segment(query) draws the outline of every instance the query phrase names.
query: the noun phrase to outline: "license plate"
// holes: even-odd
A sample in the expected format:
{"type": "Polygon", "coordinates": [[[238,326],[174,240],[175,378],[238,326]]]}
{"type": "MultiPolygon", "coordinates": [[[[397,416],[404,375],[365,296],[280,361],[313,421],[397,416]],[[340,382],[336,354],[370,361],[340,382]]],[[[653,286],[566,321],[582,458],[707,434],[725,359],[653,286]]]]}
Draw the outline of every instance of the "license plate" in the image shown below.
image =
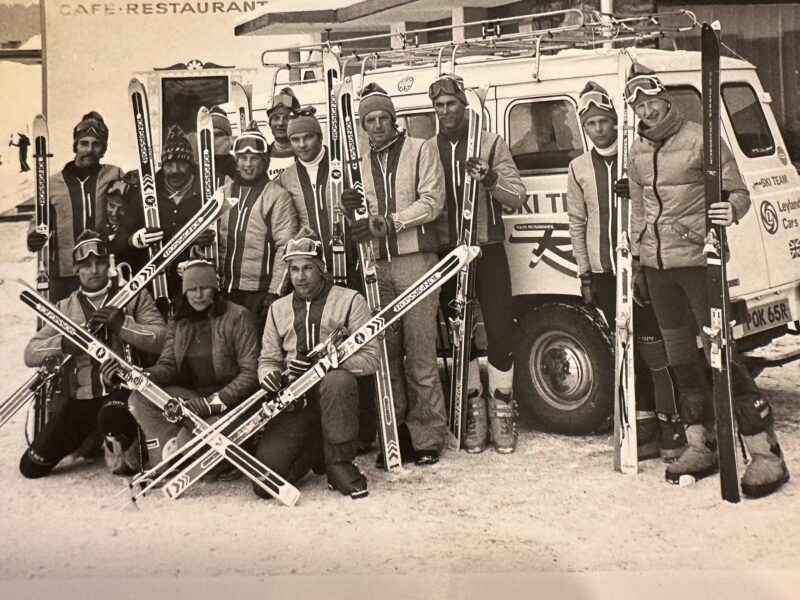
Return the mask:
{"type": "Polygon", "coordinates": [[[747,317],[744,326],[744,331],[745,335],[750,334],[768,329],[791,322],[793,320],[788,299],[782,299],[759,305],[748,307],[747,317]]]}

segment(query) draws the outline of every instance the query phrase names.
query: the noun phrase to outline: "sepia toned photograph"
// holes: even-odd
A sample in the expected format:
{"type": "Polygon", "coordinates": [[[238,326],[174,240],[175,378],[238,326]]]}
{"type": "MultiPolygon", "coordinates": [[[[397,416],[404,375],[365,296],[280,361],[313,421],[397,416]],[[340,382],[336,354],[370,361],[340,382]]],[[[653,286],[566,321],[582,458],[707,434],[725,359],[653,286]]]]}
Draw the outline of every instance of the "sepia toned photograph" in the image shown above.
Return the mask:
{"type": "Polygon", "coordinates": [[[225,599],[790,599],[800,586],[800,143],[800,3],[772,1],[582,0],[372,0],[146,1],[0,0],[0,278],[0,597],[11,600],[132,598],[225,599]]]}

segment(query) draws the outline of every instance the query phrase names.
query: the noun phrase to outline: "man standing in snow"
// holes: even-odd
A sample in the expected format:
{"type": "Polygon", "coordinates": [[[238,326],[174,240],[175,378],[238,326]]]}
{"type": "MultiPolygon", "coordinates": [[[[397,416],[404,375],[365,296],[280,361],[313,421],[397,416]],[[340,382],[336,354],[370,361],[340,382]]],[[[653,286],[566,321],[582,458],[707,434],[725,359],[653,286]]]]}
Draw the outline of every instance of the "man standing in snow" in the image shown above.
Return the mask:
{"type": "MultiPolygon", "coordinates": [[[[438,238],[432,222],[441,214],[445,198],[443,169],[436,153],[435,140],[422,140],[408,137],[397,129],[395,108],[389,95],[377,84],[371,83],[364,87],[359,104],[359,118],[370,139],[370,147],[362,159],[363,184],[370,215],[368,219],[353,221],[353,214],[362,204],[361,194],[354,190],[343,190],[341,205],[350,222],[350,235],[355,243],[371,241],[378,261],[378,277],[381,301],[385,306],[437,263],[438,238]]],[[[421,465],[435,464],[446,439],[447,419],[443,393],[436,363],[436,324],[438,294],[432,294],[402,317],[402,332],[391,327],[386,333],[387,350],[391,364],[391,380],[402,456],[421,465]]],[[[378,464],[383,467],[383,453],[378,454],[378,464]]]]}
{"type": "MultiPolygon", "coordinates": [[[[79,283],[72,257],[72,250],[79,235],[87,229],[100,230],[106,221],[106,194],[109,187],[124,175],[118,166],[99,164],[108,148],[109,130],[100,114],[93,111],[84,115],[73,131],[73,151],[76,157],[65,165],[61,172],[50,177],[49,190],[51,211],[50,218],[51,227],[49,248],[50,256],[50,300],[55,301],[63,299],[78,288],[79,283]]],[[[27,238],[28,251],[35,252],[42,248],[48,240],[47,234],[35,232],[35,222],[31,221],[27,238]]]]}
{"type": "MultiPolygon", "coordinates": [[[[617,178],[617,114],[607,90],[590,80],[580,94],[578,112],[584,131],[595,146],[569,164],[567,207],[573,251],[578,266],[583,302],[600,308],[609,324],[613,324],[616,311],[616,287],[617,209],[613,186],[617,178]]],[[[634,300],[634,313],[636,361],[637,435],[639,460],[660,456],[666,463],[677,459],[686,447],[685,435],[677,413],[674,385],[657,322],[649,301],[637,296],[634,300]]]]}
{"type": "MultiPolygon", "coordinates": [[[[504,245],[505,234],[502,216],[503,207],[515,209],[523,205],[526,197],[526,190],[514,163],[507,143],[498,134],[483,131],[479,157],[466,158],[468,129],[467,104],[463,79],[454,75],[443,75],[431,84],[428,92],[438,118],[440,129],[435,139],[438,156],[444,169],[446,193],[445,211],[439,219],[439,242],[447,252],[460,242],[457,233],[461,216],[464,182],[468,176],[479,183],[475,220],[477,239],[483,254],[475,261],[476,293],[481,306],[487,337],[489,388],[488,410],[481,383],[477,357],[470,360],[467,393],[465,450],[472,453],[483,452],[487,443],[489,423],[496,452],[507,454],[515,450],[517,437],[514,402],[512,398],[514,325],[510,273],[504,245]]],[[[455,295],[455,284],[450,282],[443,287],[440,303],[447,316],[452,315],[451,302],[455,295]]]]}
{"type": "Polygon", "coordinates": [[[18,142],[9,141],[9,146],[14,146],[18,147],[19,151],[20,172],[26,172],[30,170],[30,168],[27,162],[27,156],[28,148],[30,145],[30,139],[24,134],[18,133],[18,142]]]}
{"type": "MultiPolygon", "coordinates": [[[[359,402],[357,378],[372,374],[377,370],[379,362],[377,340],[372,340],[358,352],[327,374],[317,386],[266,426],[255,454],[261,461],[292,483],[299,481],[312,467],[321,474],[323,461],[330,487],[354,499],[368,496],[367,480],[353,462],[359,445],[359,402]]],[[[284,256],[294,292],[275,301],[270,308],[262,340],[262,348],[258,363],[258,376],[262,386],[268,393],[276,393],[288,383],[281,374],[288,368],[290,378],[301,375],[313,365],[313,359],[308,356],[312,349],[341,327],[352,333],[369,321],[370,314],[365,298],[356,291],[334,285],[326,273],[321,243],[311,230],[304,228],[287,244],[284,256]]],[[[258,496],[265,495],[261,488],[253,487],[258,496]]]]}
{"type": "MultiPolygon", "coordinates": [[[[668,91],[653,71],[634,62],[625,89],[625,97],[639,119],[638,137],[631,147],[628,163],[629,190],[632,204],[631,237],[637,288],[646,286],[662,333],[669,362],[678,381],[680,414],[685,425],[688,448],[678,460],[667,467],[665,476],[669,483],[678,483],[681,475],[690,475],[698,479],[714,473],[718,468],[714,440],[712,391],[704,374],[704,365],[696,350],[694,335],[686,335],[683,306],[690,305],[707,354],[710,342],[704,331],[710,319],[706,282],[706,259],[703,253],[706,231],[706,205],[703,177],[703,127],[681,117],[668,91]]],[[[775,432],[771,408],[736,353],[732,351],[730,373],[732,378],[733,402],[740,434],[751,459],[741,479],[743,494],[753,497],[765,496],[776,490],[790,478],[775,432]]],[[[712,222],[728,227],[742,219],[751,205],[749,193],[728,146],[723,141],[721,151],[722,198],[711,206],[708,215],[712,222]]],[[[621,179],[614,191],[624,193],[625,181],[621,179]]]]}

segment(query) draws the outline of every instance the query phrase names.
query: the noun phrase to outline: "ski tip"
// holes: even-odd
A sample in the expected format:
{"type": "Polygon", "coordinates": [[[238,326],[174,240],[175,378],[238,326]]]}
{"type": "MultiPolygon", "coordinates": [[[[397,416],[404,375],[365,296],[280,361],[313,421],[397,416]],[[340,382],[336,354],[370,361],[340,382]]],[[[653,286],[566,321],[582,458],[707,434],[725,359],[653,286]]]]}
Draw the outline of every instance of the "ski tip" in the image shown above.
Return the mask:
{"type": "Polygon", "coordinates": [[[710,24],[710,28],[717,32],[721,32],[721,24],[719,20],[715,20],[711,23],[710,24]]]}
{"type": "Polygon", "coordinates": [[[278,497],[281,502],[288,506],[292,506],[292,507],[296,505],[301,495],[299,491],[295,488],[289,488],[281,491],[280,495],[278,497]]]}

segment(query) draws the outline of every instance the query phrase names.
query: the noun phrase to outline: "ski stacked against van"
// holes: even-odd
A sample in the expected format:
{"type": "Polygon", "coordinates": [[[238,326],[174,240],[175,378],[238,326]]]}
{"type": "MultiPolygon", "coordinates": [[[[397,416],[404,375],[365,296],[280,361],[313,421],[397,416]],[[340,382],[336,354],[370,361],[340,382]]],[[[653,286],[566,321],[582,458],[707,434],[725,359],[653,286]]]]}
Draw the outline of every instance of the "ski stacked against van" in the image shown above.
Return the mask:
{"type": "MultiPolygon", "coordinates": [[[[216,179],[214,159],[214,132],[213,123],[210,111],[205,107],[201,107],[198,112],[197,119],[197,133],[199,160],[201,197],[203,206],[213,202],[213,197],[216,190],[216,179]]],[[[204,257],[214,264],[217,270],[219,267],[218,260],[219,254],[217,225],[215,221],[209,228],[214,234],[214,241],[204,249],[204,257]]]]}
{"type": "MultiPolygon", "coordinates": [[[[135,78],[130,81],[128,91],[131,102],[138,149],[138,169],[140,181],[140,188],[145,226],[149,228],[160,228],[160,220],[156,190],[156,171],[147,95],[144,85],[135,78]]],[[[161,271],[153,282],[153,296],[160,311],[164,316],[168,315],[171,309],[166,274],[161,271]]],[[[161,250],[162,243],[158,242],[148,246],[151,259],[161,250]]]]}
{"type": "Polygon", "coordinates": [[[341,74],[338,56],[329,49],[325,49],[323,53],[323,72],[326,89],[328,141],[329,165],[328,192],[327,197],[330,205],[331,225],[332,272],[334,283],[347,288],[347,268],[345,234],[344,217],[338,205],[338,201],[343,190],[342,149],[342,141],[340,133],[340,120],[338,100],[336,86],[341,83],[341,74]]]}
{"type": "MultiPolygon", "coordinates": [[[[402,463],[391,382],[389,361],[385,339],[380,339],[380,365],[376,375],[376,400],[379,419],[379,431],[386,469],[390,470],[402,467],[402,463]]],[[[361,157],[358,144],[357,129],[358,125],[355,116],[352,79],[348,78],[338,87],[338,106],[341,118],[341,126],[344,136],[344,151],[349,187],[361,194],[362,204],[355,212],[354,217],[356,221],[369,218],[369,212],[364,190],[361,169],[361,157]]],[[[370,310],[375,314],[381,310],[381,304],[377,274],[377,266],[371,242],[367,241],[357,244],[365,294],[370,310]]]]}
{"type": "MultiPolygon", "coordinates": [[[[638,463],[634,358],[634,347],[635,339],[633,314],[634,300],[634,284],[630,234],[631,202],[627,196],[614,195],[614,200],[617,212],[616,283],[615,338],[615,361],[614,384],[615,395],[614,412],[614,469],[625,474],[638,474],[638,463]]],[[[627,102],[622,101],[622,119],[618,131],[617,180],[626,177],[630,133],[633,127],[632,115],[627,102]]],[[[626,61],[620,60],[620,79],[624,88],[626,61]]]]}
{"type": "MultiPolygon", "coordinates": [[[[730,355],[733,339],[728,319],[729,305],[729,295],[726,264],[728,251],[725,227],[714,223],[706,216],[707,234],[705,246],[707,292],[710,311],[710,325],[704,328],[710,343],[710,362],[712,369],[715,424],[720,476],[721,493],[723,500],[733,503],[740,502],[739,480],[730,370],[730,355]]],[[[712,204],[720,201],[722,194],[721,167],[720,93],[720,46],[717,34],[710,24],[703,23],[701,38],[701,60],[704,186],[707,216],[712,204]]]]}
{"type": "Polygon", "coordinates": [[[235,123],[238,128],[238,135],[240,135],[248,128],[252,118],[252,112],[249,98],[243,85],[236,81],[231,81],[231,85],[230,89],[231,95],[231,99],[235,109],[235,123]]]}
{"type": "MultiPolygon", "coordinates": [[[[46,118],[42,115],[37,115],[34,120],[32,131],[34,147],[36,194],[35,223],[35,231],[46,236],[47,240],[37,253],[36,289],[44,298],[49,298],[50,277],[49,272],[50,207],[49,184],[49,133],[46,118]]],[[[49,400],[56,381],[50,373],[44,373],[36,374],[33,379],[38,382],[34,396],[32,432],[34,437],[40,432],[48,420],[49,412],[49,400]]],[[[44,323],[40,320],[37,326],[38,330],[44,323]]]]}
{"type": "MultiPolygon", "coordinates": [[[[472,262],[462,268],[456,279],[456,293],[452,305],[455,314],[450,320],[449,326],[451,336],[452,360],[448,421],[452,444],[459,450],[462,446],[465,423],[464,414],[469,372],[470,352],[473,329],[473,301],[475,293],[475,263],[472,262]]],[[[478,193],[480,184],[471,177],[466,176],[463,187],[463,193],[457,232],[459,246],[475,246],[477,242],[477,227],[478,193]]],[[[474,90],[468,88],[464,90],[467,99],[468,127],[466,160],[480,156],[483,112],[482,102],[474,90]]]]}

